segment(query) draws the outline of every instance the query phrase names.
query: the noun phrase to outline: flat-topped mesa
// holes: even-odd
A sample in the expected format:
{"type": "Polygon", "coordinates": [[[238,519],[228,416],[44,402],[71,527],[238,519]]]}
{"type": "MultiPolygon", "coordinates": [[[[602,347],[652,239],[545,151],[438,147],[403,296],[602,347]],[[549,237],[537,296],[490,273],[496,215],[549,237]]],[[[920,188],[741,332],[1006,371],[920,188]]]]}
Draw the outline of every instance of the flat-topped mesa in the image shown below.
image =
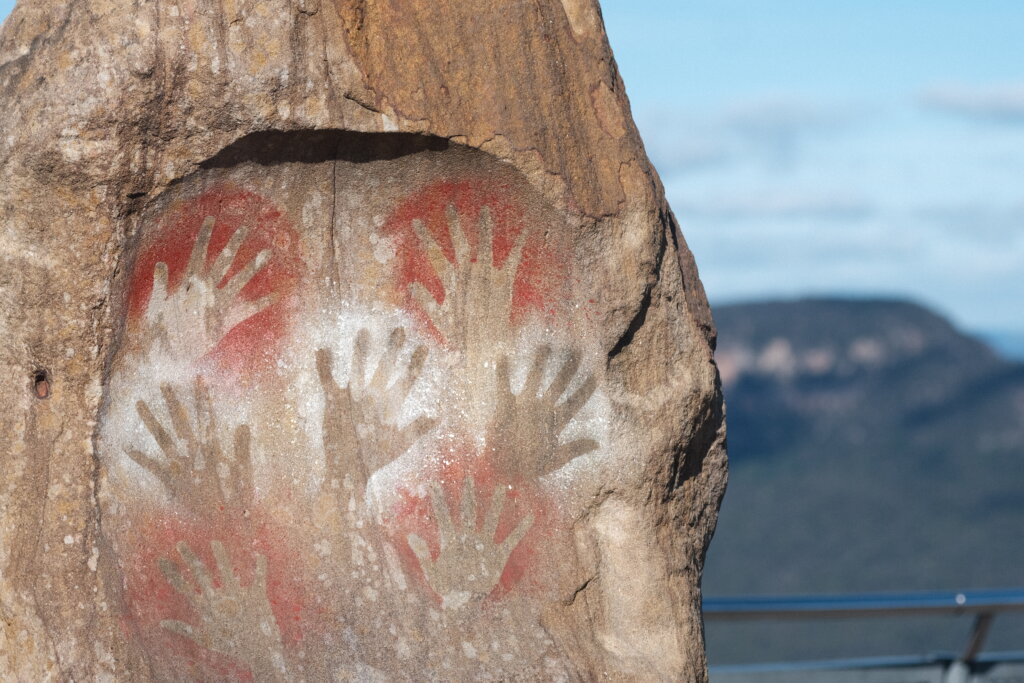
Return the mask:
{"type": "Polygon", "coordinates": [[[0,32],[0,325],[4,335],[0,392],[0,677],[141,680],[706,680],[698,586],[726,477],[722,400],[712,357],[714,330],[695,267],[631,120],[595,2],[283,2],[105,2],[24,0],[0,32]]]}

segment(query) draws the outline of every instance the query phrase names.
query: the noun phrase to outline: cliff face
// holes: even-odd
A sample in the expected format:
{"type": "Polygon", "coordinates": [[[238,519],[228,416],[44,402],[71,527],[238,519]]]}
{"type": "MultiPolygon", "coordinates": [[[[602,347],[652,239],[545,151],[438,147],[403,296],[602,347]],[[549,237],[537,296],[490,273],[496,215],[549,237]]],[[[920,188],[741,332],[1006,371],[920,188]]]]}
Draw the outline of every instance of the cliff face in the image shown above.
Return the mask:
{"type": "MultiPolygon", "coordinates": [[[[1024,365],[1001,359],[982,343],[957,331],[946,320],[914,304],[894,301],[810,300],[725,306],[715,310],[720,333],[717,356],[728,402],[733,475],[709,561],[705,587],[710,594],[767,594],[1001,587],[1018,585],[1024,554],[1013,541],[1024,521],[1022,461],[1024,457],[1024,365]]],[[[752,625],[740,638],[723,626],[711,630],[712,654],[724,659],[770,659],[912,653],[959,646],[966,624],[926,620],[902,623],[794,624],[771,630],[752,625]]],[[[1010,648],[1020,641],[1020,626],[1007,619],[993,631],[992,648],[1010,648]]]]}
{"type": "Polygon", "coordinates": [[[0,389],[0,674],[18,679],[266,679],[353,680],[497,678],[700,680],[705,679],[699,577],[725,483],[723,407],[712,352],[714,329],[696,270],[633,125],[594,1],[537,2],[107,2],[21,2],[0,32],[0,324],[4,383],[0,389]]]}
{"type": "Polygon", "coordinates": [[[1010,446],[1020,445],[1019,366],[996,355],[987,345],[955,330],[947,321],[919,306],[898,302],[808,300],[800,302],[723,306],[717,313],[722,334],[717,356],[726,392],[732,396],[730,420],[735,427],[731,439],[738,458],[765,458],[784,454],[817,451],[820,458],[840,458],[851,448],[883,438],[907,438],[922,448],[927,443],[948,452],[958,449],[987,451],[985,437],[1010,446]],[[973,424],[966,432],[956,422],[973,424]]]}

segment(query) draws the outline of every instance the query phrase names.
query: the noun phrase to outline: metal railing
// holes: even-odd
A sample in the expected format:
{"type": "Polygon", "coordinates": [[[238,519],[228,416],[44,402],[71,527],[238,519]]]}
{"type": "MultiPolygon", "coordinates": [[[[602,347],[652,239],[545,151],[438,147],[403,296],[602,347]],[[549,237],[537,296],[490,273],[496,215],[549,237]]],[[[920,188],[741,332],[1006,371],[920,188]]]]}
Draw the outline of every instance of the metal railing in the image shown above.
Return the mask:
{"type": "Polygon", "coordinates": [[[960,653],[909,657],[882,657],[812,662],[782,662],[766,664],[711,667],[711,681],[738,683],[742,681],[893,681],[935,681],[939,683],[966,683],[970,681],[1024,681],[1024,652],[981,654],[996,614],[1011,612],[1024,612],[1024,589],[1001,589],[951,592],[922,592],[895,594],[824,595],[820,596],[707,598],[703,602],[705,621],[799,620],[849,618],[917,616],[974,616],[973,629],[960,653]]]}

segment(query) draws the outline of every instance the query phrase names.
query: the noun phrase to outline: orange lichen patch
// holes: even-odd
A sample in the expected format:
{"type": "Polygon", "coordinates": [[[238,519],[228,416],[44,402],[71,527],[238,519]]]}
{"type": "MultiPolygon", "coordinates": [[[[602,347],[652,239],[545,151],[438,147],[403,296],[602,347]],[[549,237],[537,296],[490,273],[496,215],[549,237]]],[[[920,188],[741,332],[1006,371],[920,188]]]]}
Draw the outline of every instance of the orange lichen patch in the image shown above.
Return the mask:
{"type": "Polygon", "coordinates": [[[493,251],[490,257],[496,269],[504,265],[523,230],[527,231],[521,259],[514,283],[511,322],[518,324],[534,312],[550,317],[565,299],[568,270],[568,254],[552,238],[544,227],[527,224],[525,208],[519,203],[517,188],[507,183],[473,180],[446,180],[429,185],[403,200],[386,220],[382,231],[397,238],[399,266],[396,270],[395,285],[408,310],[439,340],[447,342],[409,294],[410,285],[419,282],[441,303],[445,297],[444,287],[413,227],[413,220],[419,220],[442,249],[445,257],[454,264],[456,257],[448,221],[448,208],[453,207],[472,250],[474,261],[488,256],[479,253],[481,211],[486,207],[493,221],[493,251]]]}
{"type": "Polygon", "coordinates": [[[129,331],[138,323],[146,311],[154,287],[154,271],[158,263],[166,263],[168,292],[173,293],[182,283],[189,259],[202,225],[210,216],[215,221],[204,265],[209,268],[238,229],[246,229],[248,233],[230,267],[217,285],[222,288],[263,250],[272,250],[271,258],[237,295],[241,302],[253,302],[269,295],[277,297],[272,304],[230,329],[205,358],[224,368],[238,371],[264,366],[275,359],[295,302],[293,296],[299,283],[303,267],[299,254],[299,236],[288,218],[269,200],[251,192],[229,185],[219,185],[196,197],[172,205],[155,229],[144,234],[130,277],[127,296],[129,331]]]}

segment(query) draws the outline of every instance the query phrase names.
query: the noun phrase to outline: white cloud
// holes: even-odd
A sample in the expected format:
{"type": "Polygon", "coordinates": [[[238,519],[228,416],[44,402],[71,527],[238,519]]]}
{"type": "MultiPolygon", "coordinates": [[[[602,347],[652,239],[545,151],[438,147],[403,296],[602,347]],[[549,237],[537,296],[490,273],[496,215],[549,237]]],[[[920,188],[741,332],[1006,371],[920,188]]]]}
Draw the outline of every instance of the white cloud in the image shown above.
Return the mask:
{"type": "Polygon", "coordinates": [[[758,135],[797,134],[836,130],[850,123],[851,117],[848,109],[806,99],[798,96],[770,95],[758,98],[740,101],[728,107],[723,117],[728,125],[741,132],[758,135]]]}
{"type": "Polygon", "coordinates": [[[710,122],[697,119],[676,108],[652,108],[637,114],[637,124],[641,132],[647,152],[658,171],[665,178],[680,174],[698,173],[733,163],[737,156],[735,141],[724,135],[720,127],[710,122]]]}
{"type": "Polygon", "coordinates": [[[949,84],[932,87],[920,95],[921,104],[928,108],[981,121],[1003,123],[1024,124],[1024,83],[1008,83],[1009,84],[983,86],[960,84],[949,84]]]}
{"type": "Polygon", "coordinates": [[[733,104],[722,116],[722,122],[745,142],[750,150],[777,166],[791,166],[797,162],[801,145],[809,138],[835,134],[849,127],[856,119],[856,108],[808,100],[798,96],[776,94],[733,104]]]}
{"type": "Polygon", "coordinates": [[[1024,202],[1013,205],[995,205],[971,202],[955,204],[938,204],[921,208],[917,212],[917,217],[940,228],[949,237],[982,241],[992,245],[1009,246],[1015,244],[1024,244],[1024,202]]]}
{"type": "Polygon", "coordinates": [[[812,101],[799,96],[775,94],[736,101],[712,111],[696,112],[675,107],[657,107],[638,112],[637,118],[649,155],[664,178],[679,174],[692,174],[751,162],[777,170],[791,168],[798,164],[805,143],[842,132],[863,116],[864,107],[812,101]]]}
{"type": "Polygon", "coordinates": [[[916,299],[953,315],[960,324],[971,329],[1020,329],[1020,293],[1024,291],[1024,239],[988,239],[973,230],[951,233],[914,212],[883,209],[858,223],[803,221],[754,215],[730,221],[678,212],[684,234],[696,258],[705,288],[712,302],[737,301],[813,294],[884,295],[916,299]]]}
{"type": "Polygon", "coordinates": [[[874,212],[874,206],[864,198],[846,194],[805,190],[770,191],[762,190],[750,192],[738,190],[726,196],[708,197],[674,202],[675,211],[684,220],[688,217],[718,221],[757,220],[770,220],[857,221],[870,217],[874,212]]]}
{"type": "Polygon", "coordinates": [[[672,134],[669,130],[660,134],[646,137],[646,145],[654,165],[662,175],[667,176],[684,173],[698,172],[727,164],[735,159],[735,152],[722,140],[689,138],[683,133],[672,134]]]}

